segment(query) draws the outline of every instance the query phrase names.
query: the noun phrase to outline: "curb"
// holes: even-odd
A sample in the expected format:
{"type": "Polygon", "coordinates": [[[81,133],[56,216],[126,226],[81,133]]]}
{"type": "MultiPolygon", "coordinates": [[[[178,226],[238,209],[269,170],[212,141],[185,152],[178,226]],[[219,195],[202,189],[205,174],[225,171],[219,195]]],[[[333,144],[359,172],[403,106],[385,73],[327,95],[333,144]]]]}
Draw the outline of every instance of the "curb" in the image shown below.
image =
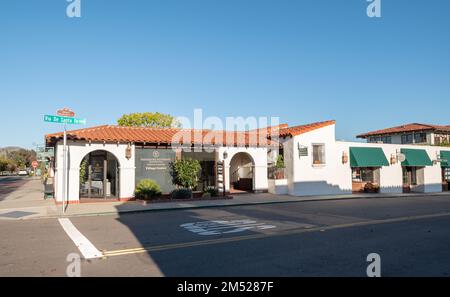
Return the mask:
{"type": "MultiPolygon", "coordinates": [[[[152,209],[130,210],[107,212],[98,212],[78,214],[68,215],[64,215],[46,216],[31,218],[29,219],[56,218],[84,217],[87,216],[101,216],[127,214],[131,214],[149,212],[162,212],[169,211],[186,210],[208,208],[216,208],[231,207],[244,206],[261,205],[280,204],[295,203],[310,202],[333,201],[345,200],[368,199],[385,199],[406,198],[423,196],[424,194],[419,194],[389,195],[383,196],[347,197],[312,198],[298,201],[268,201],[258,202],[244,203],[240,203],[225,205],[209,205],[193,206],[170,208],[152,209]]],[[[438,196],[445,196],[450,195],[450,193],[446,195],[442,193],[428,193],[430,194],[425,194],[425,196],[433,197],[438,196]]]]}

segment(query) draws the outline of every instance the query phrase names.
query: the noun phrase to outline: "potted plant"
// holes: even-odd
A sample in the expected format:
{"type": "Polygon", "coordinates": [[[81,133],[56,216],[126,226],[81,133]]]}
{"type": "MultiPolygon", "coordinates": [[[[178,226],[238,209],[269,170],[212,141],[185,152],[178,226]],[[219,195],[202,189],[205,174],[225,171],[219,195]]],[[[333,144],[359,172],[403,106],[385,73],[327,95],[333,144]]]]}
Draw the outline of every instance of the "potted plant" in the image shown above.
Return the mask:
{"type": "Polygon", "coordinates": [[[284,179],[284,170],[285,166],[284,159],[282,155],[278,155],[277,160],[275,165],[276,169],[275,174],[275,179],[284,179]]]}

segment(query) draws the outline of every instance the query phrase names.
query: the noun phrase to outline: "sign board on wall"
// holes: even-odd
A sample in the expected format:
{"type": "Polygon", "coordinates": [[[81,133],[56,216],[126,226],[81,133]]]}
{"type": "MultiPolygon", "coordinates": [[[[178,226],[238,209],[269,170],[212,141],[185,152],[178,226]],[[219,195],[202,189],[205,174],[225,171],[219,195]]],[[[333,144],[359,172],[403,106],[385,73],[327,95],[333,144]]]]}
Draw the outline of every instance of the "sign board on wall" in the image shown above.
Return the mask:
{"type": "Polygon", "coordinates": [[[163,193],[169,193],[176,188],[175,187],[172,182],[172,178],[170,174],[170,165],[176,158],[176,153],[171,149],[160,149],[136,148],[135,150],[136,181],[136,185],[141,179],[151,179],[157,182],[160,186],[163,193]]]}

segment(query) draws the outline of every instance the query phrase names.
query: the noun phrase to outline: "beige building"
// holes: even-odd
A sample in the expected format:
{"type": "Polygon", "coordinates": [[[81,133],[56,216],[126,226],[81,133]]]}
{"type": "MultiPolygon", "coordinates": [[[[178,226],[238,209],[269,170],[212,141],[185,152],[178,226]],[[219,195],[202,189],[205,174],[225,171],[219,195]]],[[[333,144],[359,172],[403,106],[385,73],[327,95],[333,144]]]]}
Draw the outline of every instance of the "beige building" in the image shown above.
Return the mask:
{"type": "Polygon", "coordinates": [[[399,126],[373,131],[358,135],[357,138],[366,139],[368,143],[404,144],[416,144],[439,145],[450,143],[450,126],[422,124],[418,123],[412,123],[399,126]]]}

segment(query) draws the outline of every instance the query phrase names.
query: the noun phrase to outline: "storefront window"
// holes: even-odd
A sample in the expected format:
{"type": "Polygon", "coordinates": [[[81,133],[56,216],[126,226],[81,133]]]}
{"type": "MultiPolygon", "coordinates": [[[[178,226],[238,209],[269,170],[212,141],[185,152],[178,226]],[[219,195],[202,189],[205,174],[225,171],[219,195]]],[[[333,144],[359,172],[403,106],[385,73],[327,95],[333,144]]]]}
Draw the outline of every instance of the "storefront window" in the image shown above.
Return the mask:
{"type": "Polygon", "coordinates": [[[450,167],[446,167],[448,168],[444,168],[444,179],[449,182],[450,182],[450,167]]]}
{"type": "Polygon", "coordinates": [[[415,167],[404,167],[403,170],[403,183],[409,185],[417,185],[417,168],[415,167]]]}
{"type": "Polygon", "coordinates": [[[355,182],[374,182],[374,170],[371,168],[353,168],[352,171],[352,181],[355,182]]]}

